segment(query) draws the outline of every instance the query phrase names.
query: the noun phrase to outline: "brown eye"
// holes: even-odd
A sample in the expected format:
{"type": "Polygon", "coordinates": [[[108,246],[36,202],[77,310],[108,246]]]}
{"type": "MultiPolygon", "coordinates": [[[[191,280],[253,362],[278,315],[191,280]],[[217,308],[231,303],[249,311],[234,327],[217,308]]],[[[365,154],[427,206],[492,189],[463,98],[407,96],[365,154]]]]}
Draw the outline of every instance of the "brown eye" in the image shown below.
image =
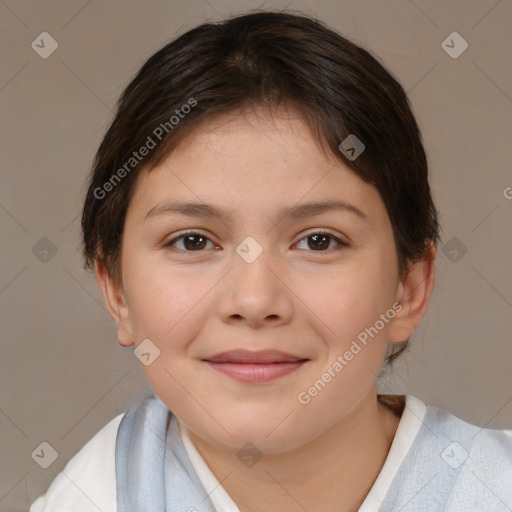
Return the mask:
{"type": "Polygon", "coordinates": [[[182,247],[176,247],[180,250],[187,252],[198,252],[202,251],[205,247],[208,241],[210,241],[208,237],[200,233],[193,232],[189,232],[179,236],[175,238],[169,242],[165,244],[165,247],[174,246],[177,242],[182,241],[182,247]]]}
{"type": "Polygon", "coordinates": [[[328,232],[316,232],[318,233],[313,233],[302,239],[299,244],[305,240],[307,240],[307,248],[317,252],[326,252],[330,245],[332,241],[335,241],[338,247],[343,246],[349,245],[336,237],[332,234],[328,232]]]}
{"type": "Polygon", "coordinates": [[[198,249],[202,249],[205,247],[207,238],[201,235],[188,235],[184,237],[183,238],[184,247],[187,249],[193,250],[198,249]]]}
{"type": "Polygon", "coordinates": [[[312,243],[308,243],[308,246],[313,249],[327,249],[329,245],[330,239],[330,237],[326,235],[313,235],[306,238],[311,241],[312,241],[312,243]]]}

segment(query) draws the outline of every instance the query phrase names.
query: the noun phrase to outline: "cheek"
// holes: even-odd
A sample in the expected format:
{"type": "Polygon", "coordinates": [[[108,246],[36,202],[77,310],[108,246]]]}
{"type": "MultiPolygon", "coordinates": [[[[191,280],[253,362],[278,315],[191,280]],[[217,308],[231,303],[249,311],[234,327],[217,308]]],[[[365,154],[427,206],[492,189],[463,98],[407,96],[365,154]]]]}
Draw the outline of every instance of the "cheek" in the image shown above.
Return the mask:
{"type": "Polygon", "coordinates": [[[328,421],[339,419],[353,408],[374,383],[382,364],[388,342],[389,323],[394,316],[393,303],[393,275],[389,272],[388,261],[375,259],[369,264],[348,265],[332,275],[332,279],[324,282],[324,287],[317,287],[313,297],[317,298],[311,309],[318,311],[324,325],[329,327],[328,335],[324,336],[327,350],[319,355],[319,365],[303,390],[309,394],[308,388],[312,392],[311,401],[307,407],[311,416],[325,417],[327,410],[331,411],[328,421]],[[332,410],[332,404],[337,404],[336,410],[332,410]]]}
{"type": "Polygon", "coordinates": [[[198,336],[201,324],[197,317],[205,315],[205,310],[208,306],[205,296],[213,284],[200,275],[191,276],[177,270],[164,269],[153,264],[141,261],[139,265],[133,265],[126,281],[126,291],[129,298],[129,307],[130,321],[136,345],[146,339],[155,344],[158,355],[149,365],[141,364],[142,369],[149,384],[158,396],[175,412],[187,411],[190,406],[191,397],[186,390],[194,390],[194,397],[202,403],[207,399],[197,387],[197,370],[189,360],[189,347],[198,336]]]}
{"type": "MultiPolygon", "coordinates": [[[[323,312],[319,315],[329,328],[330,336],[336,348],[340,349],[366,329],[374,325],[379,319],[381,314],[385,314],[392,304],[395,283],[386,262],[375,258],[367,264],[363,263],[345,266],[332,273],[331,279],[325,281],[323,287],[316,287],[314,294],[316,305],[314,309],[323,312]]],[[[387,331],[388,323],[384,327],[378,322],[379,330],[387,331]]]]}
{"type": "Polygon", "coordinates": [[[193,336],[194,326],[194,319],[203,306],[202,302],[212,284],[201,275],[183,272],[179,267],[175,269],[155,263],[152,259],[133,252],[131,256],[126,258],[126,262],[128,270],[125,280],[125,286],[131,326],[136,343],[140,340],[147,338],[154,340],[158,345],[173,350],[179,348],[179,340],[188,339],[193,336]]]}

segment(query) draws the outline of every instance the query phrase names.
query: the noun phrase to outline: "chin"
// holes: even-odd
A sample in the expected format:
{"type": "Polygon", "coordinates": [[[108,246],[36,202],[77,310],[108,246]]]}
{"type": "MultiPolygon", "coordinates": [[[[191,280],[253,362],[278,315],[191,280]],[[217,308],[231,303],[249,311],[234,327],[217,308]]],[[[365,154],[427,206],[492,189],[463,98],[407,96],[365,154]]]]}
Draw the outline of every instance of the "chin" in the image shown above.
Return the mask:
{"type": "Polygon", "coordinates": [[[213,444],[237,451],[243,448],[247,443],[251,443],[260,451],[267,454],[278,453],[294,449],[301,443],[297,437],[298,431],[297,426],[287,422],[276,421],[276,415],[262,416],[261,415],[251,421],[251,419],[239,417],[231,421],[224,420],[222,423],[228,430],[229,434],[219,426],[213,433],[211,429],[212,425],[210,421],[201,425],[201,436],[213,444]]]}

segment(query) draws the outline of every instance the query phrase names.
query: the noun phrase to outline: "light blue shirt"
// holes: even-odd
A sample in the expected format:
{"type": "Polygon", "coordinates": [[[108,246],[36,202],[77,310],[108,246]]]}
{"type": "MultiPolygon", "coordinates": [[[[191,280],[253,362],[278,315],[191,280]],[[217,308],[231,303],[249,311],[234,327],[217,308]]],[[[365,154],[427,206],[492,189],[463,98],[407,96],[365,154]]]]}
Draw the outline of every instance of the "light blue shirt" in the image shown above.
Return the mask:
{"type": "MultiPolygon", "coordinates": [[[[426,405],[415,397],[407,394],[405,409],[383,468],[358,512],[512,512],[512,439],[503,432],[472,425],[442,409],[426,405]]],[[[180,434],[179,421],[155,394],[133,405],[120,422],[116,443],[116,476],[118,512],[224,512],[236,506],[225,493],[219,498],[205,489],[216,480],[193,447],[180,434]]]]}

